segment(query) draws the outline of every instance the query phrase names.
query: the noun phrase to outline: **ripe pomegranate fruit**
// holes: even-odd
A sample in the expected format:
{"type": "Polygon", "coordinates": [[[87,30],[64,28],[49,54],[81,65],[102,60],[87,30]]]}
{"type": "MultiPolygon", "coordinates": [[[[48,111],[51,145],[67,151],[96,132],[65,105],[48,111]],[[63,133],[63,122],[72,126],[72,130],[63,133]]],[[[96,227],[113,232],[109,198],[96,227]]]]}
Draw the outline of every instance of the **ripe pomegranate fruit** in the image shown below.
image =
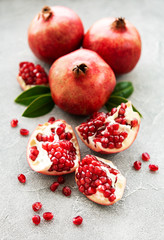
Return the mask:
{"type": "Polygon", "coordinates": [[[112,162],[92,155],[86,155],[79,164],[79,166],[76,170],[75,177],[80,193],[81,192],[88,198],[93,201],[99,204],[106,205],[111,205],[121,199],[123,194],[126,182],[126,180],[121,174],[116,167],[112,162]]]}
{"type": "Polygon", "coordinates": [[[30,25],[28,31],[28,40],[30,48],[33,52],[38,58],[47,62],[52,62],[58,58],[62,56],[79,48],[81,45],[84,34],[84,30],[83,25],[78,15],[72,10],[68,8],[61,6],[55,6],[51,7],[45,6],[40,13],[35,16],[30,25]]]}
{"type": "Polygon", "coordinates": [[[40,85],[49,86],[48,79],[48,77],[44,69],[39,65],[34,65],[33,63],[29,62],[21,62],[19,65],[19,73],[17,77],[17,80],[23,90],[26,90],[37,85],[40,85]]]}
{"type": "Polygon", "coordinates": [[[87,32],[84,37],[83,43],[83,47],[94,51],[98,53],[111,67],[115,73],[120,74],[127,73],[131,71],[136,65],[140,57],[141,53],[141,41],[139,33],[133,25],[123,18],[105,18],[96,22],[87,32]]]}
{"type": "Polygon", "coordinates": [[[61,175],[73,172],[76,168],[79,160],[80,160],[80,156],[79,147],[76,137],[71,126],[67,124],[64,120],[57,120],[53,122],[47,122],[41,125],[41,124],[35,129],[29,140],[27,148],[27,160],[30,166],[34,171],[39,172],[43,174],[50,175],[61,175]]]}
{"type": "Polygon", "coordinates": [[[80,125],[76,127],[76,131],[81,139],[88,147],[97,152],[106,153],[104,154],[115,153],[120,152],[126,149],[132,144],[136,137],[139,129],[140,123],[140,117],[138,113],[133,111],[132,107],[131,102],[126,102],[128,103],[123,103],[119,106],[117,108],[113,108],[110,113],[96,112],[85,122],[80,125]]]}
{"type": "Polygon", "coordinates": [[[116,82],[115,76],[112,70],[98,54],[90,50],[80,49],[64,56],[55,61],[51,67],[49,74],[49,78],[50,86],[52,97],[56,105],[57,105],[63,110],[72,114],[81,115],[87,115],[99,110],[106,102],[114,89],[116,82]]]}

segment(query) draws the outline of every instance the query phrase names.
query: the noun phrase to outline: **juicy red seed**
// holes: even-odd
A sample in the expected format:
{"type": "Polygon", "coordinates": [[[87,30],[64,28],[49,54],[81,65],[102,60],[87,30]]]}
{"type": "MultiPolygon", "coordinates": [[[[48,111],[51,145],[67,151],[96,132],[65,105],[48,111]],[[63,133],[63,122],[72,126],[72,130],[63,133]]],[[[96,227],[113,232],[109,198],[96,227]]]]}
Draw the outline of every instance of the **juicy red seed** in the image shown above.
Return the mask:
{"type": "Polygon", "coordinates": [[[159,169],[158,165],[150,164],[149,167],[150,170],[153,171],[157,171],[159,169]]]}
{"type": "Polygon", "coordinates": [[[20,129],[20,133],[22,136],[26,136],[29,135],[29,130],[25,129],[20,129]]]}
{"type": "Polygon", "coordinates": [[[128,106],[124,103],[121,103],[121,108],[126,109],[127,107],[128,106]]]}
{"type": "Polygon", "coordinates": [[[132,127],[136,127],[138,125],[138,121],[139,120],[135,119],[131,121],[131,125],[132,127]]]}
{"type": "Polygon", "coordinates": [[[96,189],[92,187],[89,187],[88,190],[88,194],[91,195],[96,193],[96,189]]]}
{"type": "Polygon", "coordinates": [[[150,155],[146,152],[144,153],[142,153],[142,160],[147,161],[149,161],[150,157],[150,155]]]}
{"type": "Polygon", "coordinates": [[[58,188],[59,184],[58,182],[55,182],[51,184],[50,189],[53,193],[57,188],[58,188]]]}
{"type": "Polygon", "coordinates": [[[47,212],[43,213],[43,218],[47,221],[49,221],[53,219],[53,214],[50,212],[47,212]]]}
{"type": "Polygon", "coordinates": [[[113,142],[109,142],[109,148],[112,149],[115,147],[113,142]]]}
{"type": "Polygon", "coordinates": [[[18,123],[18,120],[16,119],[12,119],[11,123],[11,127],[16,127],[18,123]]]}
{"type": "Polygon", "coordinates": [[[50,117],[48,121],[48,122],[52,123],[56,120],[55,119],[54,117],[50,117]]]}
{"type": "Polygon", "coordinates": [[[125,109],[121,108],[119,110],[119,114],[122,115],[126,114],[125,113],[125,109]]]}
{"type": "Polygon", "coordinates": [[[21,183],[25,183],[26,182],[26,178],[24,174],[19,174],[18,177],[19,182],[21,183]]]}
{"type": "Polygon", "coordinates": [[[42,203],[40,202],[35,202],[32,206],[32,208],[35,212],[40,210],[42,207],[42,203]]]}
{"type": "Polygon", "coordinates": [[[83,218],[80,216],[75,217],[73,219],[73,223],[76,225],[81,225],[83,221],[83,218]]]}
{"type": "Polygon", "coordinates": [[[83,193],[85,189],[83,185],[80,185],[79,187],[79,191],[83,193]]]}
{"type": "Polygon", "coordinates": [[[141,168],[142,163],[139,161],[135,161],[133,165],[136,170],[140,170],[141,168]]]}
{"type": "Polygon", "coordinates": [[[58,127],[56,131],[57,135],[61,135],[64,131],[64,128],[62,127],[58,127]]]}
{"type": "Polygon", "coordinates": [[[116,195],[115,194],[111,194],[108,199],[109,199],[110,202],[112,202],[116,199],[116,195]]]}
{"type": "Polygon", "coordinates": [[[117,108],[113,108],[111,111],[111,115],[112,115],[117,112],[117,108]]]}
{"type": "Polygon", "coordinates": [[[34,215],[32,218],[33,223],[36,225],[40,224],[41,219],[39,215],[34,215]]]}
{"type": "Polygon", "coordinates": [[[69,187],[65,186],[62,191],[65,196],[70,196],[71,194],[71,189],[69,187]]]}
{"type": "Polygon", "coordinates": [[[64,177],[62,176],[58,176],[57,181],[59,184],[63,184],[65,181],[64,177]]]}
{"type": "Polygon", "coordinates": [[[104,193],[104,197],[107,198],[111,195],[111,194],[110,190],[105,190],[104,193]]]}
{"type": "Polygon", "coordinates": [[[122,143],[120,142],[116,142],[115,145],[116,148],[118,149],[122,147],[122,143]]]}

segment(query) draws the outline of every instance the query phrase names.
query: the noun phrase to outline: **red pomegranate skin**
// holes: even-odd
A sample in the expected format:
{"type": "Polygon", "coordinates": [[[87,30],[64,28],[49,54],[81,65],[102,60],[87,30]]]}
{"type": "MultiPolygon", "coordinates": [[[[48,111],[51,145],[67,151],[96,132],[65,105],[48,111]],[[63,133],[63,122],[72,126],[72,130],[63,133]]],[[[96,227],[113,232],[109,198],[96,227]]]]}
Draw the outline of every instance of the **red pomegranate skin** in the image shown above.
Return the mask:
{"type": "Polygon", "coordinates": [[[108,64],[96,53],[92,51],[84,49],[80,49],[75,51],[60,58],[54,62],[50,69],[49,76],[49,80],[52,97],[56,105],[65,111],[77,115],[88,115],[94,112],[99,110],[106,102],[110,96],[116,84],[115,76],[112,70],[108,64]],[[84,63],[87,67],[86,73],[81,72],[78,76],[73,70],[76,66],[84,63]]]}
{"type": "Polygon", "coordinates": [[[83,45],[84,48],[92,50],[98,53],[111,67],[116,74],[122,74],[130,72],[136,65],[140,57],[141,53],[141,39],[139,33],[135,27],[129,22],[125,19],[125,28],[119,28],[117,29],[112,25],[116,18],[105,18],[98,21],[94,24],[91,27],[84,36],[83,45]]]}
{"type": "Polygon", "coordinates": [[[50,7],[52,11],[52,15],[46,20],[44,18],[41,12],[35,16],[30,25],[28,31],[28,39],[29,45],[34,54],[40,59],[47,62],[51,63],[58,58],[66,54],[79,48],[81,45],[84,34],[84,29],[81,20],[77,14],[72,10],[68,8],[61,6],[54,6],[50,7]]]}

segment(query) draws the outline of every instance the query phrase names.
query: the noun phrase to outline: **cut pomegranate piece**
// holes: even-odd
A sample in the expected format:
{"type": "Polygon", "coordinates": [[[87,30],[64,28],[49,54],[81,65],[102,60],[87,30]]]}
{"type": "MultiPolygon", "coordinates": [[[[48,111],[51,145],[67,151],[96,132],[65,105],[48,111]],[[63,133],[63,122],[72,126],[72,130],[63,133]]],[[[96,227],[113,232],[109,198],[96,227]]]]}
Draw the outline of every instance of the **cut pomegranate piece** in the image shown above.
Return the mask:
{"type": "Polygon", "coordinates": [[[69,187],[65,186],[65,188],[64,186],[62,191],[65,196],[70,196],[72,191],[71,190],[69,187]]]}
{"type": "Polygon", "coordinates": [[[33,223],[36,225],[40,224],[41,219],[39,215],[34,215],[32,218],[33,223]]]}
{"type": "Polygon", "coordinates": [[[115,153],[120,152],[126,149],[132,144],[136,137],[139,129],[141,119],[138,113],[133,111],[131,102],[126,102],[128,103],[123,103],[119,106],[117,108],[113,108],[110,113],[97,112],[92,115],[87,121],[76,127],[76,131],[81,139],[88,147],[97,152],[106,153],[104,154],[115,153]]]}
{"type": "Polygon", "coordinates": [[[19,65],[19,73],[17,77],[17,79],[20,85],[23,90],[26,90],[34,86],[39,85],[49,86],[48,81],[48,77],[44,69],[39,65],[34,65],[33,63],[29,62],[21,62],[19,65]]]}
{"type": "Polygon", "coordinates": [[[40,202],[36,202],[32,205],[32,209],[36,212],[39,211],[42,207],[42,203],[40,202]]]}
{"type": "Polygon", "coordinates": [[[18,177],[19,182],[21,183],[25,183],[26,182],[26,178],[24,174],[19,174],[18,177]]]}
{"type": "Polygon", "coordinates": [[[20,133],[22,136],[26,136],[29,135],[29,130],[25,129],[20,129],[20,133]]]}
{"type": "Polygon", "coordinates": [[[140,170],[141,168],[142,163],[139,161],[135,161],[133,165],[136,170],[140,170]]]}
{"type": "Polygon", "coordinates": [[[83,221],[83,218],[80,216],[75,217],[73,219],[73,223],[76,225],[81,225],[83,221]]]}
{"type": "Polygon", "coordinates": [[[83,193],[86,197],[95,202],[102,205],[111,205],[121,199],[123,194],[126,183],[126,180],[120,172],[112,162],[92,155],[86,155],[79,164],[79,166],[76,170],[75,179],[79,189],[79,191],[83,193]]]}
{"type": "Polygon", "coordinates": [[[150,164],[149,167],[150,170],[153,171],[157,171],[159,169],[158,165],[150,164]]]}
{"type": "Polygon", "coordinates": [[[12,127],[16,127],[18,124],[18,120],[16,119],[12,119],[11,124],[10,122],[11,126],[12,127]]]}
{"type": "Polygon", "coordinates": [[[47,221],[49,221],[53,219],[53,214],[50,212],[47,212],[43,213],[43,218],[47,221]]]}
{"type": "Polygon", "coordinates": [[[142,160],[145,161],[149,161],[150,157],[150,156],[147,152],[143,152],[145,153],[142,153],[142,160]]]}
{"type": "Polygon", "coordinates": [[[43,174],[50,175],[61,175],[73,172],[76,168],[80,159],[80,155],[79,146],[75,135],[71,126],[67,124],[64,120],[57,120],[53,122],[47,122],[42,125],[40,124],[34,131],[30,138],[27,148],[27,159],[30,166],[34,171],[39,172],[43,174]]]}

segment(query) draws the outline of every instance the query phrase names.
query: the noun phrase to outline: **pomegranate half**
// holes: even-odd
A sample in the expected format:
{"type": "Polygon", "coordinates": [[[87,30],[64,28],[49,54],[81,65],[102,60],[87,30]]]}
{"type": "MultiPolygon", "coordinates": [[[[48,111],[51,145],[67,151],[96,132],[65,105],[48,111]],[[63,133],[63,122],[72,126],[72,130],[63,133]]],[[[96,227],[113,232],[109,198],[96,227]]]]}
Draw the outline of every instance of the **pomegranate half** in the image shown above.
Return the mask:
{"type": "Polygon", "coordinates": [[[73,172],[76,168],[80,159],[80,155],[79,146],[75,135],[71,126],[67,124],[64,120],[57,120],[53,122],[47,122],[44,124],[39,124],[32,134],[28,143],[27,150],[27,160],[31,168],[35,171],[43,174],[50,175],[61,175],[73,172]]]}
{"type": "Polygon", "coordinates": [[[66,54],[79,48],[81,45],[84,33],[83,25],[78,15],[72,10],[68,8],[61,6],[55,6],[51,7],[45,6],[40,13],[35,16],[30,25],[28,31],[28,39],[29,45],[34,54],[40,59],[51,63],[58,58],[66,54]]]}
{"type": "Polygon", "coordinates": [[[87,121],[76,127],[76,131],[81,139],[88,147],[97,152],[100,152],[106,154],[115,153],[120,152],[126,149],[132,144],[136,137],[139,129],[141,119],[138,113],[133,111],[132,107],[131,102],[126,102],[128,103],[123,103],[119,106],[117,108],[113,108],[110,113],[97,112],[92,115],[87,121]]]}
{"type": "Polygon", "coordinates": [[[141,53],[141,39],[139,33],[135,27],[131,23],[126,20],[122,18],[104,18],[94,23],[84,36],[83,47],[94,51],[98,53],[111,67],[115,73],[120,74],[127,73],[131,71],[136,65],[140,57],[141,53]]]}
{"type": "Polygon", "coordinates": [[[79,164],[79,166],[76,170],[75,175],[75,179],[78,186],[79,191],[83,193],[86,197],[90,199],[90,200],[102,205],[111,205],[121,199],[125,188],[126,182],[126,180],[114,164],[110,161],[91,155],[86,155],[79,164]]]}
{"type": "Polygon", "coordinates": [[[73,52],[62,57],[55,61],[51,67],[49,74],[49,80],[52,97],[56,105],[57,105],[63,110],[72,114],[81,115],[88,115],[94,112],[99,110],[106,102],[110,96],[116,84],[115,76],[112,70],[108,64],[96,53],[92,51],[84,49],[80,49],[73,52]]]}

